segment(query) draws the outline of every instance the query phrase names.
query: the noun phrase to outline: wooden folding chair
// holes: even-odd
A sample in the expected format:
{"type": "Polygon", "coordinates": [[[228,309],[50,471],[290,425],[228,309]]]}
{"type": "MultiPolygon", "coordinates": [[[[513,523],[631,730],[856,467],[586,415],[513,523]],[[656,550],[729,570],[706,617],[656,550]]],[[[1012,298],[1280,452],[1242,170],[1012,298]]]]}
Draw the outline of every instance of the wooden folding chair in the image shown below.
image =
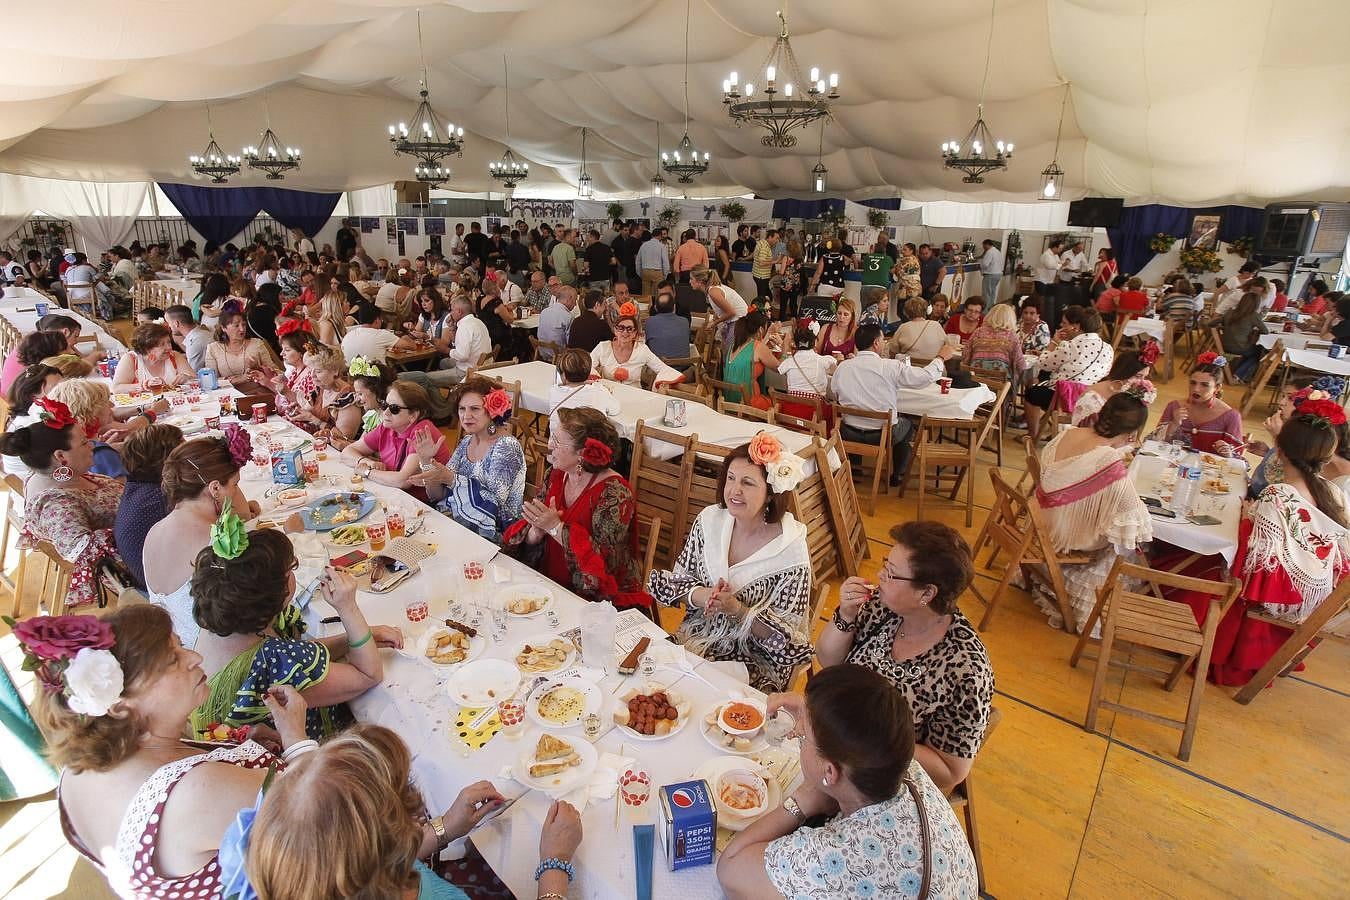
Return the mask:
{"type": "Polygon", "coordinates": [[[67,300],[70,310],[77,312],[86,312],[91,320],[97,318],[96,290],[94,284],[89,282],[69,282],[65,285],[67,300]]]}
{"type": "Polygon", "coordinates": [[[662,522],[660,516],[645,517],[640,515],[638,519],[639,528],[646,530],[646,540],[643,559],[643,585],[647,584],[655,567],[655,561],[661,530],[662,522]]]}
{"type": "Polygon", "coordinates": [[[1098,618],[1102,621],[1100,645],[1084,728],[1094,733],[1100,707],[1181,729],[1182,735],[1177,757],[1186,762],[1190,756],[1217,625],[1237,596],[1240,584],[1236,579],[1226,582],[1205,580],[1126,563],[1118,558],[1095,606],[1084,627],[1069,663],[1075,666],[1098,618]],[[1175,719],[1102,698],[1108,669],[1111,665],[1165,676],[1164,689],[1172,691],[1193,659],[1196,667],[1185,719],[1175,719]],[[1137,652],[1130,653],[1126,661],[1112,659],[1112,652],[1116,641],[1170,655],[1171,666],[1168,672],[1134,664],[1137,652]],[[1203,629],[1196,624],[1191,608],[1185,603],[1164,599],[1163,588],[1199,593],[1211,597],[1203,629]],[[1133,586],[1142,581],[1146,594],[1133,586]]]}
{"type": "Polygon", "coordinates": [[[823,439],[827,437],[827,426],[825,422],[811,419],[807,419],[775,411],[772,414],[772,423],[791,430],[810,434],[823,439]]]}
{"type": "Polygon", "coordinates": [[[1277,339],[1272,346],[1262,358],[1249,384],[1240,406],[1240,415],[1244,417],[1248,414],[1262,390],[1270,383],[1274,374],[1282,364],[1285,350],[1283,340],[1277,339]]]}
{"type": "Polygon", "coordinates": [[[656,393],[701,404],[709,407],[713,406],[713,401],[703,384],[689,385],[682,383],[666,383],[657,387],[656,393]]]}
{"type": "Polygon", "coordinates": [[[771,409],[762,409],[746,404],[727,401],[724,394],[718,397],[716,408],[719,413],[730,416],[758,421],[768,424],[773,424],[774,416],[771,409]]]}
{"type": "Polygon", "coordinates": [[[554,362],[563,348],[559,343],[541,340],[534,335],[528,335],[528,340],[533,351],[533,360],[554,362]]]}
{"type": "Polygon", "coordinates": [[[657,535],[656,561],[667,566],[679,554],[685,534],[698,510],[691,511],[690,497],[696,456],[697,435],[683,435],[651,427],[639,419],[635,430],[629,480],[636,503],[639,519],[659,519],[670,526],[657,535]],[[660,459],[648,449],[648,442],[669,444],[677,449],[677,454],[670,459],[660,459]]]}
{"type": "MultiPolygon", "coordinates": [[[[1003,402],[987,402],[979,407],[977,414],[993,414],[993,428],[989,435],[994,440],[993,449],[998,467],[1003,465],[1003,442],[1006,422],[1012,405],[1011,380],[1007,372],[998,369],[970,368],[963,367],[967,370],[973,379],[998,394],[1004,393],[1003,402]]],[[[983,443],[980,449],[986,449],[983,443]]]]}
{"type": "Polygon", "coordinates": [[[674,357],[663,359],[665,364],[685,374],[685,379],[680,383],[692,385],[697,385],[701,383],[703,375],[703,359],[698,356],[689,356],[687,357],[674,357]]]}
{"type": "Polygon", "coordinates": [[[51,543],[38,540],[28,561],[29,565],[39,565],[41,569],[41,581],[38,600],[38,612],[54,616],[64,615],[66,611],[70,583],[75,567],[65,560],[51,543]]]}
{"type": "Polygon", "coordinates": [[[775,420],[794,430],[826,436],[833,430],[833,413],[829,400],[824,396],[813,394],[800,394],[769,387],[768,396],[775,415],[775,420]],[[804,423],[813,422],[821,423],[824,427],[819,429],[804,423]]]}
{"type": "Polygon", "coordinates": [[[1025,470],[1014,487],[1018,491],[1022,491],[1025,482],[1030,478],[1031,484],[1028,494],[1038,486],[1041,479],[1038,448],[1030,436],[1024,436],[1022,440],[1025,452],[1025,470]]]}
{"type": "MultiPolygon", "coordinates": [[[[822,583],[814,599],[811,603],[803,624],[804,636],[808,643],[812,641],[812,633],[816,624],[820,621],[821,614],[829,597],[831,589],[829,583],[822,583]]],[[[798,678],[805,672],[808,682],[814,670],[815,660],[813,659],[795,666],[787,682],[788,690],[792,689],[798,678]]]]}
{"type": "Polygon", "coordinates": [[[856,470],[865,477],[865,471],[869,464],[872,470],[871,487],[868,498],[868,515],[875,515],[877,493],[887,493],[892,466],[892,447],[891,443],[892,425],[890,412],[879,412],[835,403],[832,407],[836,423],[842,423],[847,416],[865,420],[875,424],[878,441],[876,445],[843,439],[842,444],[846,455],[859,457],[862,463],[856,470]]]}
{"type": "MultiPolygon", "coordinates": [[[[977,889],[980,896],[986,896],[986,885],[975,813],[973,782],[974,767],[963,781],[955,786],[948,799],[954,811],[961,815],[965,829],[966,836],[974,858],[977,877],[977,889]]],[[[1001,720],[1001,710],[992,705],[981,742],[981,751],[1001,720]]]]}
{"type": "Polygon", "coordinates": [[[989,472],[995,495],[990,512],[972,547],[976,576],[998,581],[988,598],[980,590],[976,581],[972,581],[971,591],[987,608],[977,627],[981,630],[987,629],[1004,594],[1018,572],[1023,573],[1028,591],[1034,590],[1035,581],[1045,584],[1056,599],[1065,630],[1073,634],[1073,617],[1061,566],[1091,562],[1092,557],[1076,554],[1060,554],[1054,551],[1038,505],[1006,483],[994,467],[989,472]],[[979,555],[988,546],[991,553],[981,566],[979,555]]]}
{"type": "Polygon", "coordinates": [[[517,365],[518,361],[515,357],[500,361],[493,360],[489,354],[485,354],[485,359],[480,358],[479,364],[469,368],[466,373],[466,378],[492,370],[517,365]]]}
{"type": "Polygon", "coordinates": [[[723,381],[705,374],[702,385],[709,390],[715,402],[729,392],[737,399],[733,402],[741,403],[753,394],[748,385],[723,381]]]}
{"type": "MultiPolygon", "coordinates": [[[[870,557],[870,546],[860,512],[850,464],[842,436],[837,430],[829,438],[813,441],[812,453],[816,461],[817,471],[821,475],[828,515],[832,524],[830,531],[837,545],[840,573],[847,576],[859,575],[861,559],[870,557]],[[832,456],[836,467],[830,466],[832,456]]],[[[808,510],[794,510],[800,522],[814,521],[808,510]]]]}
{"type": "Polygon", "coordinates": [[[917,438],[917,448],[911,472],[916,474],[919,487],[916,516],[919,521],[923,521],[927,491],[925,481],[930,468],[934,470],[934,488],[941,489],[944,480],[951,480],[951,488],[948,499],[955,500],[963,482],[966,490],[966,528],[971,527],[973,520],[973,495],[976,458],[979,449],[986,443],[996,421],[997,412],[1006,398],[1009,386],[1005,381],[1000,387],[990,410],[982,417],[978,415],[969,420],[925,417],[917,438]],[[950,440],[943,440],[945,431],[953,432],[950,440]]]}
{"type": "Polygon", "coordinates": [[[4,495],[4,518],[0,525],[0,582],[11,592],[13,599],[10,616],[17,619],[25,585],[25,574],[30,551],[18,546],[17,539],[23,528],[23,514],[24,484],[17,476],[10,474],[4,477],[1,490],[4,495]],[[18,558],[13,577],[9,575],[7,567],[11,539],[14,543],[18,558]]]}
{"type": "Polygon", "coordinates": [[[1291,635],[1248,683],[1236,692],[1234,698],[1238,703],[1248,704],[1277,677],[1287,677],[1305,657],[1315,649],[1329,632],[1328,626],[1350,605],[1350,579],[1343,579],[1328,597],[1317,606],[1304,622],[1298,625],[1271,616],[1255,608],[1249,608],[1246,613],[1248,617],[1292,629],[1291,635]]]}

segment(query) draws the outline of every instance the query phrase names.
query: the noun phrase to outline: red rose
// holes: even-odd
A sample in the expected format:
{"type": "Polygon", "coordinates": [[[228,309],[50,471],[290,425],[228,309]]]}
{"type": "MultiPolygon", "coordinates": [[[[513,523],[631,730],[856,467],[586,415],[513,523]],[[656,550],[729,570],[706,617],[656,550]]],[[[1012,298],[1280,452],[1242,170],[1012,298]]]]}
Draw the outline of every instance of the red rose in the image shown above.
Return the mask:
{"type": "Polygon", "coordinates": [[[613,457],[613,449],[598,439],[592,438],[587,438],[579,454],[582,460],[591,466],[598,467],[608,466],[613,457]]]}
{"type": "Polygon", "coordinates": [[[44,397],[36,400],[33,403],[42,409],[39,418],[46,426],[56,429],[62,429],[75,423],[75,419],[67,405],[59,400],[44,397]]]}
{"type": "Polygon", "coordinates": [[[115,638],[112,627],[97,617],[90,615],[70,615],[61,617],[41,616],[27,619],[17,622],[13,629],[16,639],[24,646],[28,653],[40,659],[49,661],[71,659],[82,649],[110,649],[114,646],[115,638]]]}
{"type": "Polygon", "coordinates": [[[497,420],[509,415],[513,406],[511,397],[505,390],[498,388],[488,393],[484,400],[484,408],[492,419],[497,420]]]}
{"type": "Polygon", "coordinates": [[[1308,510],[1304,508],[1298,508],[1298,515],[1301,521],[1308,524],[1311,520],[1311,516],[1308,510]]]}
{"type": "Polygon", "coordinates": [[[623,367],[619,367],[614,370],[613,376],[615,381],[622,382],[627,382],[629,379],[629,373],[627,369],[623,367]]]}

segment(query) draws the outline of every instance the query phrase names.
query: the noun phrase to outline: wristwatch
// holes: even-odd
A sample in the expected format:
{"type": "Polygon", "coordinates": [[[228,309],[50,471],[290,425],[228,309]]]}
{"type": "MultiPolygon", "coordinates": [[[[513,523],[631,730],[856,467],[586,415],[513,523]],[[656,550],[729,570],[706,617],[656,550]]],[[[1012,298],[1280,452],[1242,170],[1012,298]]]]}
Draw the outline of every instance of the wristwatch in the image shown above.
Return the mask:
{"type": "Polygon", "coordinates": [[[793,796],[789,795],[782,801],[782,808],[797,820],[798,824],[804,823],[807,818],[806,814],[803,812],[793,796]]]}
{"type": "Polygon", "coordinates": [[[442,816],[439,816],[428,819],[428,823],[436,836],[438,848],[443,848],[449,843],[446,830],[444,824],[444,820],[442,816]]]}

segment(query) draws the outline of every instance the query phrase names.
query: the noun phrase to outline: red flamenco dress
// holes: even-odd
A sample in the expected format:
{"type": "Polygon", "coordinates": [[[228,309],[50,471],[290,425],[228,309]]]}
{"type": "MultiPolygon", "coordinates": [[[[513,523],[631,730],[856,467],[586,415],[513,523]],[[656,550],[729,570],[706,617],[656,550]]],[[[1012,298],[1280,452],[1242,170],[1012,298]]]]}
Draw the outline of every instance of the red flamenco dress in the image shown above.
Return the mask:
{"type": "Polygon", "coordinates": [[[509,526],[503,534],[502,546],[506,552],[531,566],[555,582],[592,601],[609,601],[618,609],[637,607],[651,609],[654,601],[644,588],[639,560],[635,502],[630,486],[621,475],[597,475],[570,507],[565,506],[564,493],[565,473],[555,469],[549,474],[547,491],[543,500],[561,511],[562,527],[558,540],[548,537],[538,544],[527,543],[530,524],[524,518],[509,526]]]}
{"type": "MultiPolygon", "coordinates": [[[[1307,501],[1290,486],[1278,482],[1265,488],[1240,526],[1238,551],[1231,572],[1244,583],[1238,599],[1218,625],[1208,678],[1218,685],[1244,686],[1290,637],[1295,626],[1306,618],[1350,572],[1350,533],[1307,501]],[[1288,628],[1247,617],[1246,611],[1257,605],[1267,614],[1290,621],[1288,628]]],[[[1180,591],[1168,595],[1189,604],[1201,626],[1208,611],[1209,596],[1180,591]]],[[[1198,562],[1188,574],[1222,580],[1228,576],[1211,558],[1198,562]]]]}

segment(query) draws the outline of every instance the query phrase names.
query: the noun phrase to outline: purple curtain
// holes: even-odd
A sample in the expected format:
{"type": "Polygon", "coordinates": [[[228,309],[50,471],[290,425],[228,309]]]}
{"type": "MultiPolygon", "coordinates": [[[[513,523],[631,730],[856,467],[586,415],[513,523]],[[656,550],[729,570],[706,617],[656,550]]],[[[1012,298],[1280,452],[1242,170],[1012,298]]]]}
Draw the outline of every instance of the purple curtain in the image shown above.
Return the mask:
{"type": "Polygon", "coordinates": [[[192,227],[202,234],[207,240],[222,244],[239,234],[261,211],[265,211],[287,228],[298,228],[311,238],[326,224],[342,194],[292,190],[269,187],[233,187],[215,188],[196,185],[161,183],[160,187],[192,227]]]}
{"type": "Polygon", "coordinates": [[[1106,229],[1122,274],[1135,274],[1155,255],[1148,245],[1157,233],[1166,233],[1183,240],[1189,236],[1193,219],[1198,215],[1220,215],[1218,239],[1223,242],[1230,242],[1240,236],[1258,236],[1265,209],[1232,205],[1203,208],[1188,208],[1154,204],[1124,208],[1119,225],[1106,229]]]}

